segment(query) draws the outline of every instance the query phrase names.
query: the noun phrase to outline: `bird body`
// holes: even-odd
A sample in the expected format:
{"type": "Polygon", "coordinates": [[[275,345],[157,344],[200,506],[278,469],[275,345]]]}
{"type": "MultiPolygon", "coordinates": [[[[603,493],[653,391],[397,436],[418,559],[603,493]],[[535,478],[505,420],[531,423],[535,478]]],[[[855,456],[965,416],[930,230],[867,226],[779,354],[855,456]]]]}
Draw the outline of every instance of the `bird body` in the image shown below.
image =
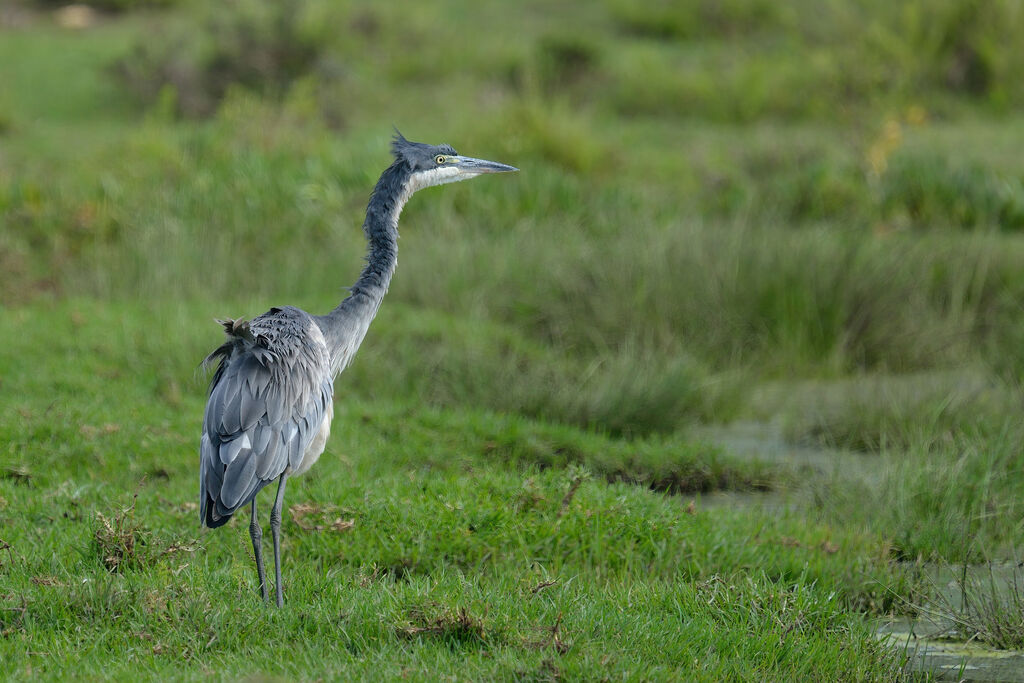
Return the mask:
{"type": "Polygon", "coordinates": [[[249,503],[262,488],[285,474],[300,474],[309,468],[324,449],[333,411],[333,395],[330,355],[323,333],[312,316],[294,307],[274,308],[250,321],[222,321],[229,339],[206,359],[221,358],[207,403],[200,446],[200,511],[204,523],[213,529],[225,523],[235,511],[249,503]]]}
{"type": "Polygon", "coordinates": [[[387,290],[397,263],[398,218],[405,203],[418,189],[492,173],[518,170],[503,164],[460,156],[449,146],[409,142],[398,133],[391,147],[395,160],[381,176],[370,198],[363,227],[368,241],[367,264],[348,295],[333,311],[319,317],[290,306],[275,308],[251,320],[222,320],[228,339],[206,358],[205,364],[220,361],[211,381],[200,441],[200,520],[212,529],[224,525],[241,507],[252,505],[250,529],[262,595],[268,599],[261,547],[262,531],[257,518],[255,498],[261,489],[276,480],[279,484],[270,519],[274,540],[277,605],[283,604],[280,568],[280,521],[286,479],[309,470],[325,449],[333,414],[333,380],[349,364],[361,344],[387,290]]]}

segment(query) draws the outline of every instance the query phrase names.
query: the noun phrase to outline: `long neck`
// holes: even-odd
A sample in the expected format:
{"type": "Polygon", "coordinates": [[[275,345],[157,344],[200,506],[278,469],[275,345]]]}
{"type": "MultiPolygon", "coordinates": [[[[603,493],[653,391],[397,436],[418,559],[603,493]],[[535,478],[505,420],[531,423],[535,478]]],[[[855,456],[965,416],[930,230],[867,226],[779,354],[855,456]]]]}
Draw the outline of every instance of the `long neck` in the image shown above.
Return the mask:
{"type": "Polygon", "coordinates": [[[340,372],[351,360],[362,341],[386,293],[397,263],[398,220],[402,209],[411,194],[408,184],[408,172],[396,162],[382,174],[370,198],[363,227],[368,241],[366,264],[359,278],[350,289],[350,294],[329,314],[317,318],[331,354],[333,373],[340,372]]]}

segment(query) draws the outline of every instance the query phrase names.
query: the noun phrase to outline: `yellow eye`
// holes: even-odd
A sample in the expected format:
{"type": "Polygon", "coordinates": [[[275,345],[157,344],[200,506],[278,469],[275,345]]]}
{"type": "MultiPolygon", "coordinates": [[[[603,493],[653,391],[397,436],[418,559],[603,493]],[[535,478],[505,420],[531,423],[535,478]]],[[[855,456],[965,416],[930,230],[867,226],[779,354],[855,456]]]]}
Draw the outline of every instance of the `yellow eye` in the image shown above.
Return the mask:
{"type": "Polygon", "coordinates": [[[435,162],[438,164],[444,164],[447,160],[445,156],[443,155],[439,155],[435,157],[435,162]]]}

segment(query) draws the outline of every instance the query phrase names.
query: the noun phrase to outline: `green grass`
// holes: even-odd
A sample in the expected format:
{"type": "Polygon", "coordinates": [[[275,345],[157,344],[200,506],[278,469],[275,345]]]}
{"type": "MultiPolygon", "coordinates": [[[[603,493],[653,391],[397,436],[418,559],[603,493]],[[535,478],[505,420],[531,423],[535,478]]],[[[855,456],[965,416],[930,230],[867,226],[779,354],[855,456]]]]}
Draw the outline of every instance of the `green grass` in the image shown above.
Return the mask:
{"type": "Polygon", "coordinates": [[[196,591],[187,570],[177,575],[164,570],[166,590],[138,588],[130,577],[106,587],[85,585],[64,596],[64,607],[41,620],[56,636],[36,646],[81,652],[62,668],[46,666],[48,651],[38,649],[24,671],[55,678],[61,675],[192,679],[259,672],[290,678],[307,678],[310,674],[372,680],[399,676],[428,681],[440,676],[542,680],[608,675],[668,679],[685,676],[694,681],[785,676],[885,680],[899,680],[899,669],[882,661],[883,649],[865,628],[838,610],[833,601],[805,590],[783,591],[757,580],[737,586],[715,581],[691,589],[663,583],[631,583],[594,592],[570,580],[533,595],[541,577],[528,571],[502,577],[475,579],[456,573],[398,583],[383,578],[341,583],[331,575],[292,590],[294,602],[305,596],[313,603],[279,612],[239,606],[250,595],[226,575],[209,584],[226,594],[213,605],[196,591]],[[68,627],[77,620],[115,614],[129,637],[108,631],[84,639],[68,627]],[[167,632],[167,622],[186,622],[195,626],[186,633],[167,632]],[[472,627],[459,627],[453,610],[438,603],[457,605],[472,627]],[[630,641],[629,649],[607,649],[608,639],[630,641]],[[125,653],[117,662],[101,656],[106,650],[125,653]]]}
{"type": "Polygon", "coordinates": [[[5,311],[0,325],[9,344],[0,358],[0,376],[7,399],[0,410],[4,451],[0,483],[0,509],[7,551],[0,563],[3,658],[13,669],[47,677],[149,675],[239,675],[255,671],[291,677],[435,675],[593,677],[608,668],[632,676],[767,677],[786,676],[885,678],[898,674],[898,660],[878,645],[864,621],[843,609],[847,604],[884,604],[894,581],[882,538],[788,515],[757,520],[728,508],[684,510],[687,500],[661,493],[769,486],[779,474],[677,437],[650,443],[624,442],[564,427],[472,411],[445,411],[352,399],[341,403],[331,447],[314,473],[290,486],[284,548],[288,606],[281,612],[265,609],[256,597],[245,524],[234,523],[217,533],[199,533],[196,517],[193,444],[203,397],[192,362],[203,339],[218,336],[214,325],[191,320],[186,307],[154,311],[135,306],[74,301],[5,311]]]}
{"type": "Polygon", "coordinates": [[[1008,564],[991,564],[981,567],[944,567],[935,573],[936,584],[923,602],[922,609],[927,611],[940,623],[949,623],[954,631],[1003,650],[1020,650],[1023,646],[1019,624],[1019,615],[1024,602],[1021,592],[1020,566],[1015,562],[1008,564]],[[940,579],[948,579],[945,586],[937,585],[940,579]]]}
{"type": "Polygon", "coordinates": [[[915,444],[907,451],[896,451],[896,456],[883,459],[882,480],[874,486],[849,486],[835,492],[824,507],[841,510],[841,518],[852,521],[858,519],[868,527],[877,529],[891,539],[893,554],[900,559],[957,562],[981,562],[989,559],[1011,557],[1021,542],[1020,508],[1022,463],[1020,458],[1021,434],[1015,418],[990,431],[970,426],[952,436],[947,436],[940,448],[927,439],[915,444]]]}
{"type": "Polygon", "coordinates": [[[795,442],[816,442],[831,447],[870,452],[903,451],[917,447],[926,450],[932,447],[940,449],[965,431],[994,432],[1014,422],[1019,406],[1015,391],[982,371],[965,367],[958,372],[856,377],[841,381],[807,382],[794,391],[794,386],[790,384],[764,388],[758,402],[779,416],[788,439],[795,442]]]}

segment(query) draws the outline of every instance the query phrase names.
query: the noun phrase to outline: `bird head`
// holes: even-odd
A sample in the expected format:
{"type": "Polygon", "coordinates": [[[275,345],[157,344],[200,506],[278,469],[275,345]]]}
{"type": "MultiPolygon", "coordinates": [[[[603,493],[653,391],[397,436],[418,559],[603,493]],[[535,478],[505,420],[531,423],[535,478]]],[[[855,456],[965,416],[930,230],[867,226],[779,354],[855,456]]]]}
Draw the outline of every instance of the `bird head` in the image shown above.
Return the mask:
{"type": "Polygon", "coordinates": [[[405,165],[409,174],[409,188],[413,191],[427,187],[464,180],[486,174],[519,171],[514,167],[496,162],[459,155],[449,144],[431,145],[406,140],[397,130],[392,143],[392,152],[398,165],[405,165]]]}

